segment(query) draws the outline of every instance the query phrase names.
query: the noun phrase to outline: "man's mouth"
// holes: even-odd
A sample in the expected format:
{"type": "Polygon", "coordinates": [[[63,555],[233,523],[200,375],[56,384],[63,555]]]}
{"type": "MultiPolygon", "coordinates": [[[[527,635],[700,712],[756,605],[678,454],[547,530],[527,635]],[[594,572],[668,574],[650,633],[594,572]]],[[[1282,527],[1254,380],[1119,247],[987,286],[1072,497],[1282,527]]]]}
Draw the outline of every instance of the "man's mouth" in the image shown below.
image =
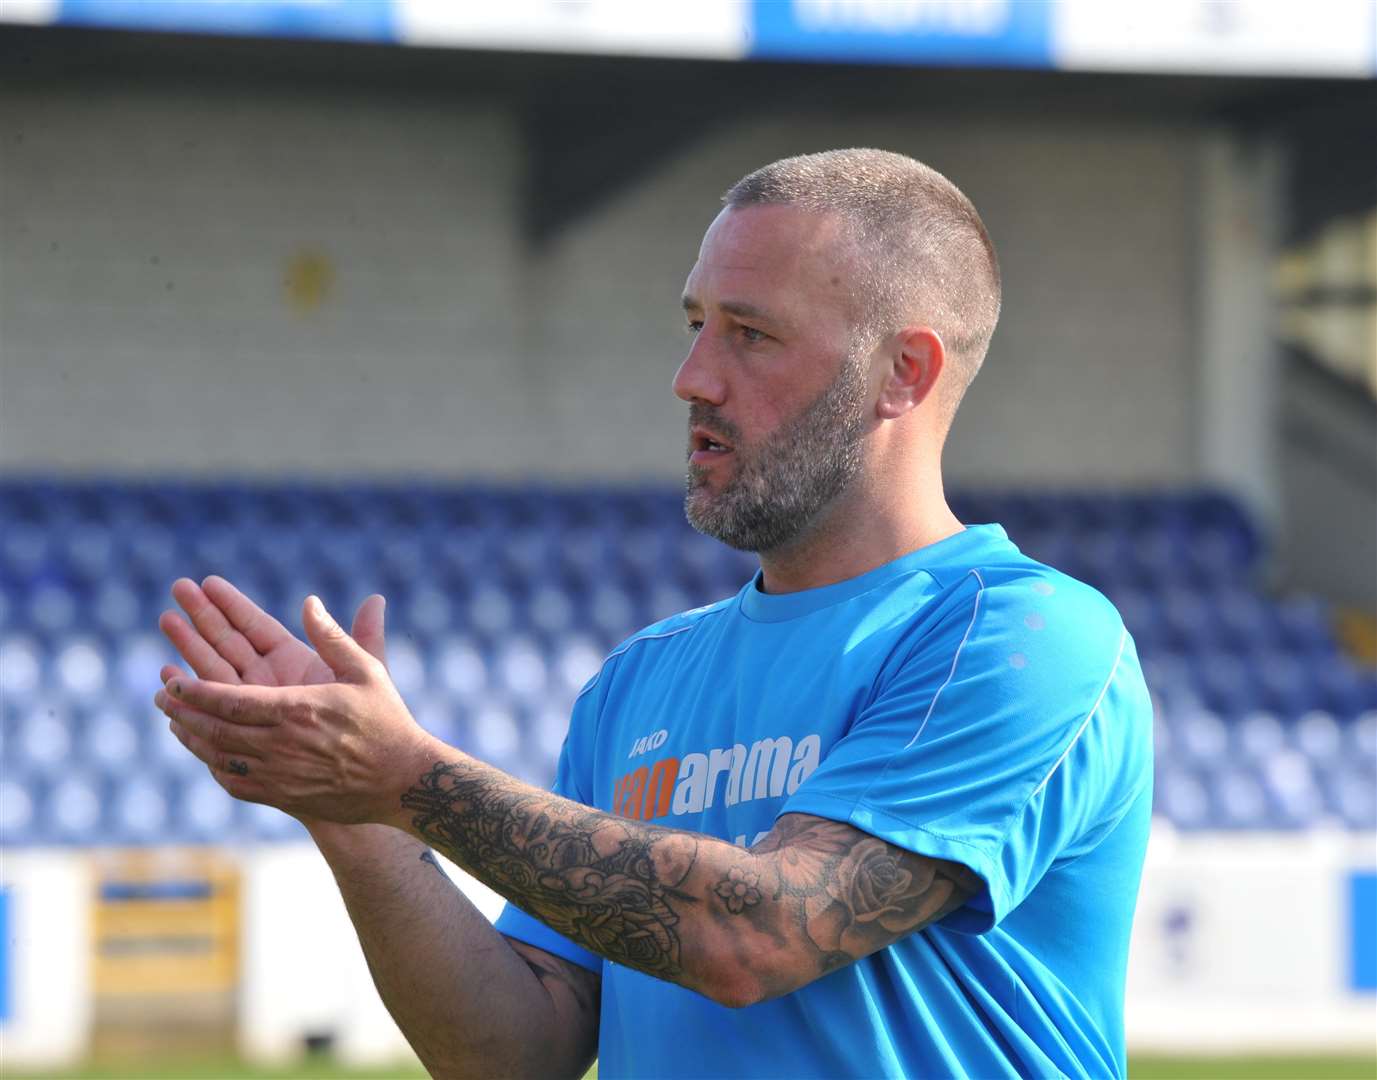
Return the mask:
{"type": "Polygon", "coordinates": [[[690,433],[689,447],[690,451],[689,459],[693,464],[704,465],[719,460],[724,456],[733,452],[733,447],[717,434],[700,427],[694,427],[690,433]]]}

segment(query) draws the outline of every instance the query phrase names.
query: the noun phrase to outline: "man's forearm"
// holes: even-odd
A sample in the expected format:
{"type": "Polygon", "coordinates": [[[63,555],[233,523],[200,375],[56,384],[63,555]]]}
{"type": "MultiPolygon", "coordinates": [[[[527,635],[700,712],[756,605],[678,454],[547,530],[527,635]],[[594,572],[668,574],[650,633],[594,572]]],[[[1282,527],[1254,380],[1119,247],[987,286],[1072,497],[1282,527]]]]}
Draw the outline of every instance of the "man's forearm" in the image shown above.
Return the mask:
{"type": "Polygon", "coordinates": [[[965,868],[900,852],[843,824],[794,814],[783,817],[767,839],[749,851],[704,835],[624,819],[536,789],[448,747],[435,748],[442,754],[404,795],[393,820],[560,933],[605,958],[693,989],[724,1005],[746,1005],[793,990],[924,925],[958,906],[975,886],[965,868]]]}
{"type": "Polygon", "coordinates": [[[382,1001],[432,1075],[551,1075],[564,1070],[548,1056],[561,1040],[548,1034],[533,1038],[533,1032],[556,1032],[560,1029],[548,996],[536,974],[442,871],[429,848],[396,829],[380,825],[340,826],[312,825],[312,835],[333,871],[382,1001]]]}

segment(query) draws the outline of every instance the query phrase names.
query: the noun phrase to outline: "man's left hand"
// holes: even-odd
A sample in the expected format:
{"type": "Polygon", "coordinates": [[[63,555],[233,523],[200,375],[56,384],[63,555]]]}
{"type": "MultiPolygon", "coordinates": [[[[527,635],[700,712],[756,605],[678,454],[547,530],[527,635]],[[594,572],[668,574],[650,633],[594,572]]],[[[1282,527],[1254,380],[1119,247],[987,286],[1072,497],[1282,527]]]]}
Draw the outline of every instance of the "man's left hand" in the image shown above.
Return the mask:
{"type": "Polygon", "coordinates": [[[297,816],[350,824],[388,820],[398,812],[400,797],[435,760],[431,738],[412,718],[383,665],[340,627],[316,597],[308,597],[303,608],[303,625],[311,643],[339,681],[315,686],[271,687],[224,684],[175,675],[154,698],[159,708],[171,718],[171,730],[190,751],[209,766],[217,782],[236,798],[271,805],[297,816]]]}

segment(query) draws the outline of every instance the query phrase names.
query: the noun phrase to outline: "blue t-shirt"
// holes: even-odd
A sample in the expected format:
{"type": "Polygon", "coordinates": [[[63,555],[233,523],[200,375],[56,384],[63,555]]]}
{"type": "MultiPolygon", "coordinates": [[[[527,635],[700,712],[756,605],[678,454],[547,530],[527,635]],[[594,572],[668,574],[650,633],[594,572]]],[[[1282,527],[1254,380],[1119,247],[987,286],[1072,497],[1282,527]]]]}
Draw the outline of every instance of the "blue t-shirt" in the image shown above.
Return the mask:
{"type": "Polygon", "coordinates": [[[603,810],[749,845],[764,837],[779,814],[799,812],[845,822],[901,848],[962,863],[982,877],[986,889],[940,922],[783,997],[737,1011],[587,952],[509,904],[497,924],[502,932],[602,972],[600,1077],[1120,1077],[1126,1073],[1122,1011],[1129,936],[1149,827],[1151,792],[1151,706],[1132,641],[1114,607],[1096,591],[1022,555],[996,524],[972,527],[852,580],[788,595],[763,594],[757,578],[731,599],[664,620],[620,644],[578,698],[555,782],[558,793],[603,810]]]}

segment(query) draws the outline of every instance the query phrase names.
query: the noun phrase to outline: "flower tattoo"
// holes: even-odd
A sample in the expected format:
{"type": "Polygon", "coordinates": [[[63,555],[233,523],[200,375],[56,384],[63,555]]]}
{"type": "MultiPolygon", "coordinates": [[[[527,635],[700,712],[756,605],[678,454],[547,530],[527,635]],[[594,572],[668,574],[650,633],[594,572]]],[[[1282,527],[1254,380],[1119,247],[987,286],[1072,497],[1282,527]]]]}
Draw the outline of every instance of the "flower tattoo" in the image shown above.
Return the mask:
{"type": "Polygon", "coordinates": [[[714,891],[726,904],[729,912],[739,915],[746,907],[758,904],[762,898],[758,886],[758,876],[755,872],[743,871],[735,866],[728,871],[728,876],[717,884],[714,891]]]}

